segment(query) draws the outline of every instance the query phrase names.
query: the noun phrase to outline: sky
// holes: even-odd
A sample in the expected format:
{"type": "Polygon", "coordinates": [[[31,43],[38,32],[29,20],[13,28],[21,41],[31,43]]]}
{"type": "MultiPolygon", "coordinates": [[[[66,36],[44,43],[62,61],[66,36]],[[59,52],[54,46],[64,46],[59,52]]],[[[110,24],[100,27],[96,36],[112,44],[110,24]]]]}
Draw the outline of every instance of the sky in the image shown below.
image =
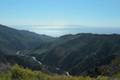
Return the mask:
{"type": "MultiPolygon", "coordinates": [[[[9,25],[12,27],[14,26],[15,28],[26,29],[30,28],[31,25],[33,29],[33,26],[37,25],[44,25],[44,27],[49,28],[70,28],[70,26],[65,26],[67,25],[79,25],[83,27],[85,26],[90,27],[100,28],[101,27],[120,28],[120,0],[0,0],[0,24],[9,25]],[[29,27],[24,27],[26,26],[17,27],[21,25],[29,25],[29,27]],[[46,25],[48,26],[45,26],[46,25]],[[60,26],[61,25],[63,26],[60,26]]],[[[35,27],[34,27],[34,29],[39,29],[35,27]]],[[[79,26],[77,26],[78,29],[79,26]]],[[[31,31],[33,30],[31,29],[30,29],[31,31]]],[[[55,35],[55,30],[54,33],[55,35]]],[[[42,26],[38,26],[40,27],[42,26]]]]}

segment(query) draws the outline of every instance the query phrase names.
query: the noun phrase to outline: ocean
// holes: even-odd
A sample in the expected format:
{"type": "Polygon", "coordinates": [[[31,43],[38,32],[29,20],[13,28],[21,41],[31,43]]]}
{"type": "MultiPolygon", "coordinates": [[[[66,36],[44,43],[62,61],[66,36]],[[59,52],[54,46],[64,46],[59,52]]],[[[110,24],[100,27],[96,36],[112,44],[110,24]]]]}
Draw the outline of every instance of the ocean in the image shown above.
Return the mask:
{"type": "Polygon", "coordinates": [[[14,26],[14,28],[21,30],[26,30],[34,32],[39,34],[43,34],[55,37],[57,37],[68,34],[72,34],[83,33],[89,33],[104,34],[120,34],[120,27],[92,27],[78,26],[29,26],[23,25],[25,26],[14,26]]]}

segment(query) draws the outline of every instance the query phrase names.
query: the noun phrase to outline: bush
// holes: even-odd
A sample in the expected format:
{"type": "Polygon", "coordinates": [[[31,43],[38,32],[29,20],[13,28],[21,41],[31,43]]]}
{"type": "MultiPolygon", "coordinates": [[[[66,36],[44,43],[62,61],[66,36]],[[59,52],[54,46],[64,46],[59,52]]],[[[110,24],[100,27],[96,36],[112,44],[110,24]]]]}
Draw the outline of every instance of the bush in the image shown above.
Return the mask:
{"type": "Polygon", "coordinates": [[[33,71],[27,68],[25,70],[24,68],[19,66],[20,65],[17,65],[13,66],[11,70],[12,74],[12,78],[14,79],[25,80],[47,80],[47,76],[46,75],[41,73],[42,72],[33,71]]]}
{"type": "MultiPolygon", "coordinates": [[[[71,76],[57,75],[48,75],[39,71],[32,71],[31,69],[25,68],[22,67],[18,65],[14,65],[11,69],[12,70],[6,73],[1,73],[0,76],[0,80],[111,80],[107,77],[103,76],[99,76],[96,78],[92,78],[88,76],[71,76]]],[[[115,75],[119,77],[120,75],[120,74],[115,75]]]]}
{"type": "Polygon", "coordinates": [[[98,80],[109,80],[109,78],[104,76],[99,76],[95,79],[98,80]]]}
{"type": "Polygon", "coordinates": [[[4,73],[0,73],[0,80],[12,80],[12,76],[11,72],[8,72],[4,73]]]}

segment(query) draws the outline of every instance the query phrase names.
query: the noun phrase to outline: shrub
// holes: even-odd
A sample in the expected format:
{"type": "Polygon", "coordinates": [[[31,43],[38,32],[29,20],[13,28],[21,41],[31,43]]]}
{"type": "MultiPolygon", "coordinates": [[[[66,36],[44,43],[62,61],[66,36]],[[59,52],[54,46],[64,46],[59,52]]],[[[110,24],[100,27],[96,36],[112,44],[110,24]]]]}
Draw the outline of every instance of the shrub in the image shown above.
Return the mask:
{"type": "MultiPolygon", "coordinates": [[[[96,77],[98,78],[92,78],[88,76],[71,76],[57,75],[50,75],[43,73],[39,71],[32,71],[31,69],[25,68],[22,67],[18,65],[14,65],[11,69],[12,70],[6,73],[1,73],[0,76],[0,80],[110,80],[109,77],[101,76],[96,77]]],[[[114,75],[120,78],[120,74],[119,74],[114,75]]],[[[113,79],[115,79],[114,77],[113,79]]]]}
{"type": "Polygon", "coordinates": [[[99,76],[95,79],[98,80],[109,80],[109,78],[104,76],[99,76]]]}
{"type": "Polygon", "coordinates": [[[12,76],[11,72],[7,72],[5,73],[0,73],[0,80],[13,80],[11,78],[12,76]]]}

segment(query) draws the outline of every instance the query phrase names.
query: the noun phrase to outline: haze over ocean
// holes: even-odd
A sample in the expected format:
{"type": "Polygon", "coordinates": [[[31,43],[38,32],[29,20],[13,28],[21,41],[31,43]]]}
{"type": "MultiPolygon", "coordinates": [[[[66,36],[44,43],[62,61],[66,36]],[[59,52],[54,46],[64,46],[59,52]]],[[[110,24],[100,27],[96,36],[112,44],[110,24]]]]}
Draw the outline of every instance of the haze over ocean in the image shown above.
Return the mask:
{"type": "Polygon", "coordinates": [[[83,33],[89,33],[104,34],[120,34],[120,28],[118,27],[93,27],[79,26],[74,26],[76,25],[72,26],[63,26],[65,27],[61,26],[29,26],[25,25],[27,26],[13,26],[15,27],[11,26],[14,28],[21,30],[28,30],[39,34],[43,34],[55,37],[57,37],[68,34],[72,34],[83,33]]]}

